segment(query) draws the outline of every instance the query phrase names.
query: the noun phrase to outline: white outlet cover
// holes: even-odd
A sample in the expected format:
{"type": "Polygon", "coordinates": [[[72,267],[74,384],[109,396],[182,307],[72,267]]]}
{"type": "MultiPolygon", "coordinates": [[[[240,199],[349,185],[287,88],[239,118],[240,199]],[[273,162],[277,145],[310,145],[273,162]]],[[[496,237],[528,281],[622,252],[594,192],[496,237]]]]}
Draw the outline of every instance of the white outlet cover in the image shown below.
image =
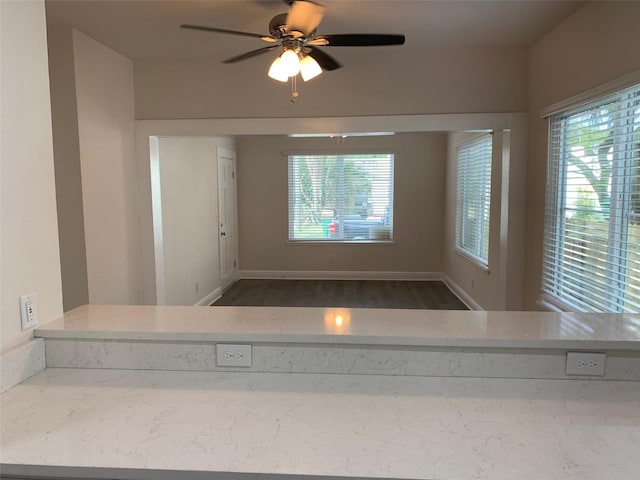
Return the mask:
{"type": "Polygon", "coordinates": [[[216,365],[224,367],[251,367],[252,365],[251,344],[216,344],[216,365]]]}
{"type": "Polygon", "coordinates": [[[573,375],[598,376],[604,376],[605,372],[606,354],[602,353],[576,352],[567,352],[566,375],[573,375]]]}

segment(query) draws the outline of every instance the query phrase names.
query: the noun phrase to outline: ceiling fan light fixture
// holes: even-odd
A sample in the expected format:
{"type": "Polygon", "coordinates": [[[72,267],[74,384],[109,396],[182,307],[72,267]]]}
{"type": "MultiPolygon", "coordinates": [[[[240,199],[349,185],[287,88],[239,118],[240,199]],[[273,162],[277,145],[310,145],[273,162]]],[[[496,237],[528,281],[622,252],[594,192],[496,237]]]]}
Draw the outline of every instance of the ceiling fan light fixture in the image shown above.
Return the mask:
{"type": "Polygon", "coordinates": [[[296,76],[300,71],[300,60],[297,53],[291,49],[286,49],[280,57],[280,64],[284,72],[290,77],[296,76]]]}
{"type": "Polygon", "coordinates": [[[315,59],[308,55],[301,60],[300,65],[300,71],[302,78],[305,82],[310,80],[314,78],[322,73],[322,69],[318,63],[315,59]]]}
{"type": "Polygon", "coordinates": [[[287,82],[289,77],[285,71],[280,57],[277,57],[272,63],[268,72],[268,76],[273,79],[282,82],[287,82]]]}

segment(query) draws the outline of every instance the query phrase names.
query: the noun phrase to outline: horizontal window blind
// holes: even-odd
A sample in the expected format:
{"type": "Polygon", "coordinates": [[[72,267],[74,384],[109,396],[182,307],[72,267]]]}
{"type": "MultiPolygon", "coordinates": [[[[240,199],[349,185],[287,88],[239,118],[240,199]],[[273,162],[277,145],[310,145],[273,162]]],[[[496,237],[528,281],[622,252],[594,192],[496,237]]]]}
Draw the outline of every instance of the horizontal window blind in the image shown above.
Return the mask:
{"type": "Polygon", "coordinates": [[[472,140],[460,146],[457,153],[456,227],[456,246],[464,252],[476,258],[484,265],[488,265],[489,228],[490,222],[491,176],[492,144],[492,134],[487,134],[472,140]]]}
{"type": "Polygon", "coordinates": [[[640,312],[640,84],[583,106],[554,115],[550,118],[548,175],[543,252],[543,270],[542,289],[544,294],[578,311],[595,312],[640,312]]]}
{"type": "Polygon", "coordinates": [[[378,154],[320,155],[292,155],[288,156],[289,196],[289,241],[390,241],[393,237],[393,188],[394,154],[378,154]]]}

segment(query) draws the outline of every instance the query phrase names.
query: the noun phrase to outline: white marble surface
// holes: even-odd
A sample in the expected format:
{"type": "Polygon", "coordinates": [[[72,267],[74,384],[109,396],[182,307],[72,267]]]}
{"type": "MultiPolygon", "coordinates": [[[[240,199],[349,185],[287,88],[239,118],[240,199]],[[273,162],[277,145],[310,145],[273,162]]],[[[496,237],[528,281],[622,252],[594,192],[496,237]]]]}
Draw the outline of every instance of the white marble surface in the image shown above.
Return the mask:
{"type": "Polygon", "coordinates": [[[91,306],[78,307],[62,317],[35,330],[35,336],[54,338],[81,338],[190,341],[219,341],[292,343],[349,344],[464,347],[559,348],[640,350],[640,315],[620,314],[582,314],[574,313],[411,310],[249,307],[91,306]]]}
{"type": "MultiPolygon", "coordinates": [[[[240,371],[288,373],[316,373],[479,377],[500,378],[570,378],[585,379],[565,375],[566,359],[565,350],[551,349],[536,349],[432,347],[380,346],[372,345],[254,344],[252,348],[252,366],[248,368],[217,367],[216,362],[216,343],[46,338],[46,362],[48,367],[67,368],[95,368],[200,371],[240,371]]],[[[592,377],[603,380],[621,380],[640,381],[640,351],[614,351],[607,355],[605,377],[592,377]]]]}
{"type": "Polygon", "coordinates": [[[74,467],[122,468],[126,478],[145,478],[138,469],[156,469],[180,472],[175,478],[190,479],[188,471],[286,474],[409,479],[464,480],[637,480],[640,469],[640,383],[539,380],[473,379],[334,375],[255,374],[63,369],[48,369],[1,395],[0,458],[4,474],[26,474],[38,471],[36,465],[55,466],[71,477],[74,467]]]}
{"type": "Polygon", "coordinates": [[[3,353],[0,359],[0,393],[5,391],[33,375],[45,369],[45,343],[43,339],[35,339],[24,343],[3,353]]]}

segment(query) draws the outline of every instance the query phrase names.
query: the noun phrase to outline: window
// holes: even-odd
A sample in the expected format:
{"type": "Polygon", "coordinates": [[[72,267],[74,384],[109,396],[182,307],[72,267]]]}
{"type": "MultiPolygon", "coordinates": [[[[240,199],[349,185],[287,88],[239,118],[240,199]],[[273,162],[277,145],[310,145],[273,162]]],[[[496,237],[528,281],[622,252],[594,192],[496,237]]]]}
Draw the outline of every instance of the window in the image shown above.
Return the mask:
{"type": "Polygon", "coordinates": [[[388,241],[392,239],[393,225],[393,184],[394,154],[368,154],[364,155],[289,155],[289,241],[388,241]]]}
{"type": "Polygon", "coordinates": [[[590,312],[640,312],[640,84],[584,106],[556,114],[550,118],[549,152],[549,168],[546,205],[542,287],[543,299],[567,309],[590,312]]]}
{"type": "Polygon", "coordinates": [[[472,257],[484,266],[488,266],[489,227],[490,223],[491,166],[492,156],[492,134],[486,134],[465,143],[458,148],[457,162],[456,225],[456,234],[455,238],[456,246],[461,252],[472,257]]]}

